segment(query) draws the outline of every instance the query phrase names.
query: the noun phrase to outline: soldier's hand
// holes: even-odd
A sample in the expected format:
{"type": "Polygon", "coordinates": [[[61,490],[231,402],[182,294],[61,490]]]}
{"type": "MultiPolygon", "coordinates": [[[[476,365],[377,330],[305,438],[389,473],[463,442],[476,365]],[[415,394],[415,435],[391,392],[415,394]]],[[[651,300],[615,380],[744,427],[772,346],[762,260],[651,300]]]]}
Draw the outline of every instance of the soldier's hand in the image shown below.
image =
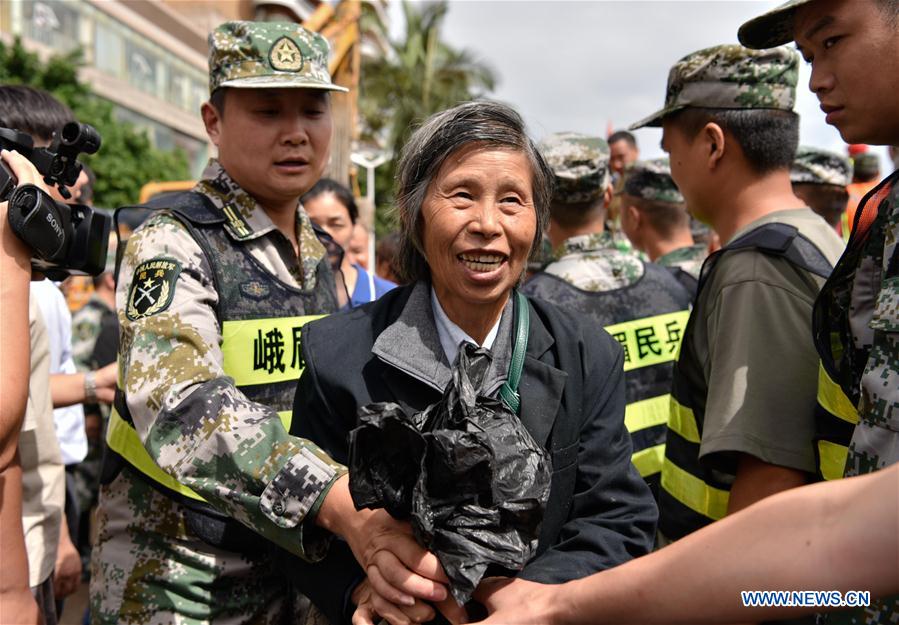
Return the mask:
{"type": "Polygon", "coordinates": [[[352,592],[352,600],[356,607],[352,620],[352,625],[376,625],[381,618],[386,619],[390,625],[408,625],[430,621],[434,618],[435,612],[429,605],[420,600],[416,600],[412,606],[403,606],[397,605],[385,599],[372,588],[370,581],[366,579],[352,592]]]}
{"type": "Polygon", "coordinates": [[[316,519],[319,525],[345,539],[367,576],[374,590],[386,600],[397,605],[412,606],[417,599],[438,602],[445,600],[449,596],[445,585],[448,581],[436,556],[423,548],[414,540],[410,524],[395,519],[383,510],[356,510],[349,493],[348,476],[344,475],[338,479],[329,491],[316,519]]]}
{"type": "Polygon", "coordinates": [[[114,362],[95,371],[96,396],[98,401],[107,404],[112,404],[114,400],[118,370],[117,363],[114,362]]]}

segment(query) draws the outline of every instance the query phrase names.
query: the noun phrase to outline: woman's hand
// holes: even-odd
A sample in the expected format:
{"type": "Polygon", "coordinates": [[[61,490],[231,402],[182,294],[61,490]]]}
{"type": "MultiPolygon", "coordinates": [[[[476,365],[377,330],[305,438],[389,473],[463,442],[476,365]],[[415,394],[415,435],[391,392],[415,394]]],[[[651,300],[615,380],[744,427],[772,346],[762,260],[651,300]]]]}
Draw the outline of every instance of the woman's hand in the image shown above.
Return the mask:
{"type": "Polygon", "coordinates": [[[391,603],[410,607],[415,605],[416,599],[440,603],[449,597],[446,586],[448,581],[436,556],[423,548],[415,541],[409,523],[398,521],[383,510],[355,510],[348,488],[349,478],[345,475],[338,479],[329,491],[316,518],[316,522],[325,529],[344,538],[369,579],[372,588],[382,597],[391,603]]]}
{"type": "Polygon", "coordinates": [[[380,618],[386,619],[390,625],[409,625],[430,621],[435,617],[435,611],[428,604],[416,599],[412,605],[398,605],[386,600],[373,589],[370,582],[367,578],[352,592],[352,600],[356,607],[352,620],[352,625],[376,625],[380,618]]]}
{"type": "Polygon", "coordinates": [[[413,604],[408,606],[396,604],[386,600],[372,588],[370,581],[366,579],[353,591],[352,600],[357,606],[353,616],[352,625],[375,625],[377,618],[386,619],[390,625],[409,625],[427,622],[435,618],[435,608],[453,625],[468,623],[468,618],[465,609],[457,604],[451,595],[433,607],[420,600],[416,600],[413,604]]]}

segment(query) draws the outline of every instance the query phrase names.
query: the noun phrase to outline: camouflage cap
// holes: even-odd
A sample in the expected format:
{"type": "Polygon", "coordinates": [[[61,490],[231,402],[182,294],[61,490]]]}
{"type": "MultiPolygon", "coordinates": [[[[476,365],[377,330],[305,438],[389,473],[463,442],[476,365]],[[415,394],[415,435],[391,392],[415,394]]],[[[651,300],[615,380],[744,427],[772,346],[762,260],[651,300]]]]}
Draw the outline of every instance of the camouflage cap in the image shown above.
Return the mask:
{"type": "Polygon", "coordinates": [[[792,183],[802,183],[828,185],[846,186],[851,183],[851,165],[849,159],[836,153],[812,147],[800,147],[791,168],[790,179],[792,183]]]}
{"type": "Polygon", "coordinates": [[[798,77],[799,57],[795,50],[784,47],[761,51],[754,51],[735,44],[728,44],[700,50],[684,57],[673,66],[669,74],[664,108],[650,116],[630,126],[631,130],[647,126],[660,126],[666,116],[688,107],[699,107],[719,109],[763,109],[792,110],[795,102],[795,94],[798,77]]]}
{"type": "Polygon", "coordinates": [[[880,170],[880,159],[876,154],[869,152],[865,152],[855,156],[853,162],[853,174],[865,177],[878,175],[880,170]]]}
{"type": "Polygon", "coordinates": [[[610,150],[607,142],[603,138],[568,132],[552,134],[541,141],[539,148],[544,158],[554,174],[555,186],[553,201],[565,204],[588,202],[601,197],[609,182],[609,170],[610,150]]]}
{"type": "Polygon", "coordinates": [[[642,198],[647,200],[671,203],[684,203],[684,199],[671,176],[669,161],[666,157],[652,160],[634,163],[625,170],[622,192],[637,198],[642,198]]]}
{"type": "Polygon", "coordinates": [[[349,90],[332,83],[328,68],[330,47],[326,39],[317,33],[308,30],[296,23],[282,22],[228,21],[219,26],[209,35],[209,79],[210,93],[221,87],[254,88],[304,88],[343,91],[349,90]]]}
{"type": "Polygon", "coordinates": [[[793,22],[796,9],[800,6],[808,3],[813,0],[789,0],[776,8],[743,24],[738,30],[738,40],[746,47],[756,49],[764,49],[782,45],[794,41],[793,22]]]}

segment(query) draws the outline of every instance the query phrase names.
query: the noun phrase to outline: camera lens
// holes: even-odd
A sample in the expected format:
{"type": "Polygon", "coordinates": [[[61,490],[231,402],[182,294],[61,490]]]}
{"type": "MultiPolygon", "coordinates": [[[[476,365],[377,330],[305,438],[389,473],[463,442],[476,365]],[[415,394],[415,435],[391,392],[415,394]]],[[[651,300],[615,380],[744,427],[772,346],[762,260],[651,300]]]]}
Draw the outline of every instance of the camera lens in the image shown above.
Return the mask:
{"type": "Polygon", "coordinates": [[[76,122],[69,122],[62,128],[61,135],[61,140],[64,145],[76,147],[78,151],[89,154],[93,154],[99,149],[101,142],[100,136],[96,129],[88,124],[83,124],[76,122]]]}

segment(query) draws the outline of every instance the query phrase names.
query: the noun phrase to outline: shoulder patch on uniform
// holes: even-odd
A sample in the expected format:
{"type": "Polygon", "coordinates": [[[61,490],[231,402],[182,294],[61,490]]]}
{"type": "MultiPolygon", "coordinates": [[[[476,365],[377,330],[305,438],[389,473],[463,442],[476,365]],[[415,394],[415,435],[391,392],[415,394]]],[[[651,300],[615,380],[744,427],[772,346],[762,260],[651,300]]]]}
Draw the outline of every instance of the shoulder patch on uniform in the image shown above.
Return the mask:
{"type": "Polygon", "coordinates": [[[167,309],[173,299],[176,282],[182,268],[181,262],[168,258],[155,258],[138,265],[135,270],[130,287],[126,304],[126,317],[132,321],[151,316],[167,309]]]}

